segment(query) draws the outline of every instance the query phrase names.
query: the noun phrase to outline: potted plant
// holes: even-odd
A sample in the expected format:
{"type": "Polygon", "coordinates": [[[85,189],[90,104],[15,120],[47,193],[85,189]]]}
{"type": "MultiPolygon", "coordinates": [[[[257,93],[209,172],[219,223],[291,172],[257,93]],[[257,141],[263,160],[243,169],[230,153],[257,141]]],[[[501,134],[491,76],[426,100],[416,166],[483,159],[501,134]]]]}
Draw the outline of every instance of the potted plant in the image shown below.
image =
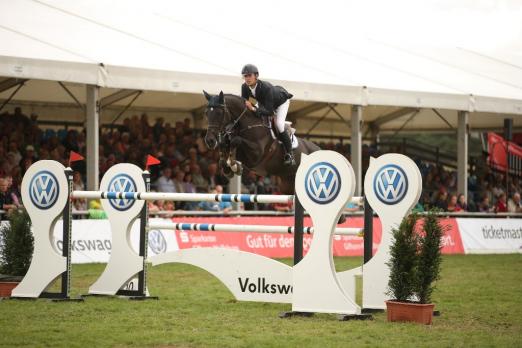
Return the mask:
{"type": "Polygon", "coordinates": [[[31,221],[26,211],[21,209],[12,211],[9,215],[9,222],[3,222],[0,228],[0,297],[9,297],[12,291],[26,274],[30,265],[33,251],[33,238],[31,230],[31,221]]]}
{"type": "Polygon", "coordinates": [[[430,325],[432,321],[434,304],[431,303],[431,296],[435,288],[434,281],[438,279],[440,271],[442,239],[444,231],[440,224],[439,219],[435,211],[430,211],[424,216],[421,233],[416,233],[416,227],[420,217],[416,212],[404,218],[400,226],[392,231],[394,240],[390,249],[391,258],[388,264],[390,268],[390,277],[388,285],[389,290],[388,294],[394,299],[386,302],[388,321],[411,321],[430,325]]]}

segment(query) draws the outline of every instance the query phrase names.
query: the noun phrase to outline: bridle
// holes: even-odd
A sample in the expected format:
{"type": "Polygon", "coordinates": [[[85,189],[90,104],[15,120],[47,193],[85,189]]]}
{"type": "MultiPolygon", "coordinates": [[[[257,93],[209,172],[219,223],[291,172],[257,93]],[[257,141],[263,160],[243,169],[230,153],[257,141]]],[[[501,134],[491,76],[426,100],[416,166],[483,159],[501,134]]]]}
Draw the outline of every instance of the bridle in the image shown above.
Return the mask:
{"type": "Polygon", "coordinates": [[[239,134],[249,129],[262,126],[266,127],[261,120],[260,124],[251,125],[243,129],[236,130],[238,124],[241,119],[246,113],[248,109],[246,106],[238,117],[234,119],[228,108],[226,104],[226,99],[224,99],[224,103],[216,106],[211,106],[210,109],[212,112],[212,108],[218,108],[222,109],[224,114],[224,118],[223,122],[219,123],[213,123],[209,121],[208,126],[208,130],[214,131],[218,134],[217,138],[219,147],[226,146],[235,132],[239,134]]]}

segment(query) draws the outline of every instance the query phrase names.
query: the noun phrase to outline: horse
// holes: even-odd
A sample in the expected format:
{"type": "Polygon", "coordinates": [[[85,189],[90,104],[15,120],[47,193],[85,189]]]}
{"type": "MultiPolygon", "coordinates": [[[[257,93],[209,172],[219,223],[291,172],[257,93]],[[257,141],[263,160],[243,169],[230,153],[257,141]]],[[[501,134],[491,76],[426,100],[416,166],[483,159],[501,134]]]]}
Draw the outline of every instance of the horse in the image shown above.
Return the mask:
{"type": "Polygon", "coordinates": [[[205,114],[209,123],[205,137],[205,143],[210,150],[219,147],[219,167],[224,175],[230,178],[235,174],[240,175],[244,167],[260,176],[275,175],[281,179],[279,189],[282,194],[294,194],[295,175],[301,159],[301,154],[309,154],[321,149],[313,142],[303,139],[297,138],[298,146],[294,151],[296,166],[286,166],[283,162],[284,151],[283,145],[271,135],[277,130],[270,125],[270,121],[258,116],[247,108],[242,97],[230,94],[225,94],[221,91],[218,95],[211,95],[203,91],[208,103],[205,114]]]}

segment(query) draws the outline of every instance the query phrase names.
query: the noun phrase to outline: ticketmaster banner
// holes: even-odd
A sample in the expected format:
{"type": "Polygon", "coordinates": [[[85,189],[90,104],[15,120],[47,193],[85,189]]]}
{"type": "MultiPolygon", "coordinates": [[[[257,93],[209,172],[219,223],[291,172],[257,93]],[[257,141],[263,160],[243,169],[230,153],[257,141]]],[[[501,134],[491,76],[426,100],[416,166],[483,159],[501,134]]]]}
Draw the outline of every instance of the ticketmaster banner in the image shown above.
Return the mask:
{"type": "MultiPolygon", "coordinates": [[[[106,263],[109,259],[112,246],[111,230],[108,220],[73,220],[72,233],[72,263],[106,263]]],[[[178,250],[176,238],[173,231],[165,230],[149,230],[148,251],[148,256],[152,256],[169,251],[178,250]]],[[[62,220],[57,222],[54,231],[54,241],[53,245],[61,252],[63,244],[62,241],[62,220]]],[[[139,219],[133,225],[131,235],[131,244],[137,253],[139,249],[139,219]]],[[[151,219],[151,221],[163,222],[171,220],[157,219],[151,219]]]]}
{"type": "Polygon", "coordinates": [[[505,219],[476,218],[456,218],[464,248],[466,254],[489,253],[522,253],[522,219],[505,219]]]}

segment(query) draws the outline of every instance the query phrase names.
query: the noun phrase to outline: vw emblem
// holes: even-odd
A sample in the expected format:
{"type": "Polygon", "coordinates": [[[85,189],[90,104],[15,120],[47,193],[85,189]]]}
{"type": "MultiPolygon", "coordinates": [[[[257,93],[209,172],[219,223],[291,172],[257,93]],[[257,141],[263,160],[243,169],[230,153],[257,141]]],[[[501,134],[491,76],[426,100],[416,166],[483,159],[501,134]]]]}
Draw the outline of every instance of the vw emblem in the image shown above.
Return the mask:
{"type": "Polygon", "coordinates": [[[314,202],[320,204],[327,204],[333,201],[339,195],[341,184],[341,179],[339,173],[335,167],[329,163],[325,162],[320,162],[313,165],[308,171],[305,177],[305,187],[308,197],[314,202]]]}
{"type": "Polygon", "coordinates": [[[408,179],[403,169],[396,165],[389,164],[380,169],[374,179],[374,191],[378,199],[384,204],[391,205],[399,203],[405,196],[408,189],[408,179]]]}
{"type": "Polygon", "coordinates": [[[33,177],[30,183],[29,188],[29,193],[32,203],[38,208],[44,210],[51,208],[56,202],[58,198],[59,194],[59,187],[58,182],[55,176],[51,172],[47,171],[40,171],[33,177]]]}
{"type": "MultiPolygon", "coordinates": [[[[112,179],[109,184],[108,191],[111,192],[136,192],[136,185],[133,179],[129,175],[125,174],[119,174],[112,179]]],[[[109,201],[112,207],[117,210],[122,211],[128,210],[133,205],[135,201],[131,199],[110,199],[109,201]]]]}
{"type": "Polygon", "coordinates": [[[151,250],[154,254],[158,254],[166,252],[167,248],[167,244],[165,239],[160,230],[150,230],[148,236],[148,244],[151,250]]]}

